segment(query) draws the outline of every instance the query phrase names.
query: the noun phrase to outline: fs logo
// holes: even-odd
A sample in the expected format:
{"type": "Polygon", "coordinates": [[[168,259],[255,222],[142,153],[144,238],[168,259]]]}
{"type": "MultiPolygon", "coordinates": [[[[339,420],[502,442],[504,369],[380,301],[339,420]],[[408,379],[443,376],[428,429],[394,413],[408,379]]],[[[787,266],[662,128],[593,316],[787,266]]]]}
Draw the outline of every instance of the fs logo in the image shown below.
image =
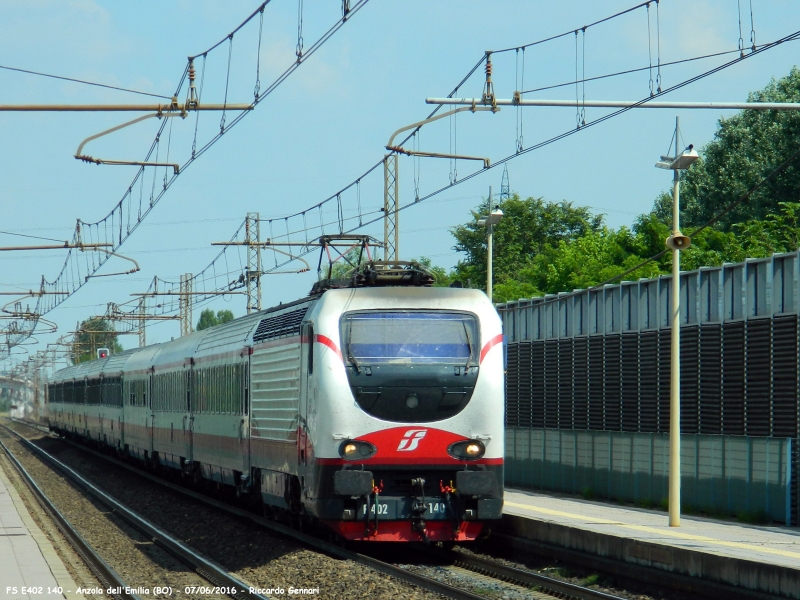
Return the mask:
{"type": "Polygon", "coordinates": [[[425,437],[427,430],[425,429],[412,429],[406,431],[398,446],[397,451],[413,451],[417,449],[420,441],[425,437]]]}

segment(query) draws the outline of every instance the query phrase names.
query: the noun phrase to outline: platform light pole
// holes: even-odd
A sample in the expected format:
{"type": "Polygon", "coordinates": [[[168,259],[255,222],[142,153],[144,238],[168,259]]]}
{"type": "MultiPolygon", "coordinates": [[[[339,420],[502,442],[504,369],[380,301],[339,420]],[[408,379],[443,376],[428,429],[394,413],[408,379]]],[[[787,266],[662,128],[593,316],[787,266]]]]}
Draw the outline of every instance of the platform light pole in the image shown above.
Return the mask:
{"type": "Polygon", "coordinates": [[[500,222],[503,216],[502,210],[497,205],[493,210],[491,209],[492,199],[492,189],[490,185],[489,192],[489,198],[488,202],[490,210],[489,215],[485,218],[478,220],[478,225],[487,226],[487,276],[486,293],[491,302],[493,295],[493,227],[500,222]]]}
{"type": "Polygon", "coordinates": [[[699,157],[691,144],[681,153],[679,149],[679,117],[676,117],[675,136],[675,157],[662,156],[656,167],[673,170],[673,230],[666,242],[667,248],[671,250],[673,267],[672,278],[671,353],[670,418],[670,446],[668,505],[669,509],[669,527],[680,527],[680,486],[681,468],[680,445],[680,273],[680,251],[688,249],[692,240],[680,232],[679,213],[680,171],[687,169],[699,157]]]}

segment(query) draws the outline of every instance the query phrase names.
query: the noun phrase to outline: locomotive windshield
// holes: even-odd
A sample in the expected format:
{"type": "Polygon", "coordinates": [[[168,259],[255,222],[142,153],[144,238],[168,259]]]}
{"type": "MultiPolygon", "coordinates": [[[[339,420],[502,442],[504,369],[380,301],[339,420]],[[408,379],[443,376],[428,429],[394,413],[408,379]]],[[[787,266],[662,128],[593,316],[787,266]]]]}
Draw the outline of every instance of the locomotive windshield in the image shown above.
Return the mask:
{"type": "Polygon", "coordinates": [[[363,312],[346,314],[342,321],[342,347],[345,355],[347,375],[355,400],[362,410],[375,417],[389,421],[408,423],[430,422],[448,418],[460,412],[470,400],[478,376],[479,331],[476,317],[466,313],[425,311],[395,310],[363,312]]]}
{"type": "Polygon", "coordinates": [[[357,365],[424,363],[422,364],[457,364],[462,365],[477,364],[478,335],[475,316],[458,313],[395,311],[348,314],[343,321],[343,339],[347,360],[357,365]]]}

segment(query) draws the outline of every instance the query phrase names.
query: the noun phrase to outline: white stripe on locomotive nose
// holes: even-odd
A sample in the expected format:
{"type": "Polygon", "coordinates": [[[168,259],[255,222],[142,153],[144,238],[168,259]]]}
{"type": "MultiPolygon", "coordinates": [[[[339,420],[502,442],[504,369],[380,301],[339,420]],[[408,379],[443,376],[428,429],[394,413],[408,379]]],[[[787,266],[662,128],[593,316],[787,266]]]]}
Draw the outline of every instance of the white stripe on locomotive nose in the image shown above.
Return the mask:
{"type": "Polygon", "coordinates": [[[427,429],[413,429],[406,431],[398,446],[397,451],[413,451],[417,449],[420,440],[424,438],[427,432],[427,429]]]}

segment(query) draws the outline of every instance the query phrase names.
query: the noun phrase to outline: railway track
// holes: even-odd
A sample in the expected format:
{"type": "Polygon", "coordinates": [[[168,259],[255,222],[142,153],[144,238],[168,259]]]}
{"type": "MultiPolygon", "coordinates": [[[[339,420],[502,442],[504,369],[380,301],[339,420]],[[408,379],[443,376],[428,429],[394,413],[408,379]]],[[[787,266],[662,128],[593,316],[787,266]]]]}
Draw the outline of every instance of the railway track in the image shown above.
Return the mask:
{"type": "MultiPolygon", "coordinates": [[[[621,600],[619,597],[554,579],[531,571],[510,567],[489,559],[455,551],[439,551],[433,548],[393,548],[392,554],[401,549],[400,556],[424,553],[436,566],[432,573],[430,567],[410,564],[417,561],[403,561],[394,556],[386,561],[364,553],[351,550],[264,518],[232,505],[226,504],[194,491],[172,483],[101,453],[66,439],[68,444],[112,463],[150,481],[230,514],[247,519],[282,536],[288,537],[327,555],[355,562],[442,596],[456,600],[485,600],[488,591],[499,589],[515,591],[522,597],[541,598],[561,598],[579,600],[621,600]],[[466,581],[466,584],[453,585],[447,581],[466,581]]],[[[39,425],[14,419],[15,422],[49,434],[47,429],[39,425]]],[[[43,456],[45,452],[26,439],[28,445],[43,456]]],[[[57,465],[57,460],[47,454],[47,461],[57,465]]],[[[111,497],[101,491],[102,496],[111,497]]],[[[73,471],[65,466],[66,472],[73,471]]]]}
{"type": "Polygon", "coordinates": [[[95,551],[83,538],[64,515],[57,509],[53,503],[45,494],[22,465],[0,439],[0,444],[11,464],[20,476],[43,509],[76,552],[103,585],[105,589],[114,588],[121,589],[120,593],[112,595],[117,600],[140,600],[138,595],[124,592],[129,586],[95,551]]]}
{"type": "Polygon", "coordinates": [[[442,558],[457,568],[505,582],[552,597],[567,598],[578,600],[621,600],[620,597],[555,579],[530,571],[508,566],[485,557],[476,556],[456,551],[451,551],[443,554],[442,558]]]}
{"type": "MultiPolygon", "coordinates": [[[[222,595],[241,600],[267,600],[266,596],[251,592],[247,584],[229,574],[224,568],[197,553],[177,539],[128,508],[94,485],[73,470],[8,427],[2,426],[6,431],[11,433],[29,449],[44,459],[79,487],[161,547],[190,567],[204,579],[198,586],[183,586],[185,596],[204,595],[204,590],[213,590],[215,595],[222,595]],[[197,587],[199,592],[187,591],[197,587]]],[[[0,446],[27,484],[68,539],[73,542],[77,552],[86,560],[90,568],[108,588],[121,589],[114,596],[123,600],[141,600],[137,594],[124,591],[133,587],[129,585],[109,566],[55,507],[53,503],[44,493],[7,445],[0,439],[0,446]]],[[[172,585],[166,585],[170,590],[168,595],[172,595],[172,585]]]]}

